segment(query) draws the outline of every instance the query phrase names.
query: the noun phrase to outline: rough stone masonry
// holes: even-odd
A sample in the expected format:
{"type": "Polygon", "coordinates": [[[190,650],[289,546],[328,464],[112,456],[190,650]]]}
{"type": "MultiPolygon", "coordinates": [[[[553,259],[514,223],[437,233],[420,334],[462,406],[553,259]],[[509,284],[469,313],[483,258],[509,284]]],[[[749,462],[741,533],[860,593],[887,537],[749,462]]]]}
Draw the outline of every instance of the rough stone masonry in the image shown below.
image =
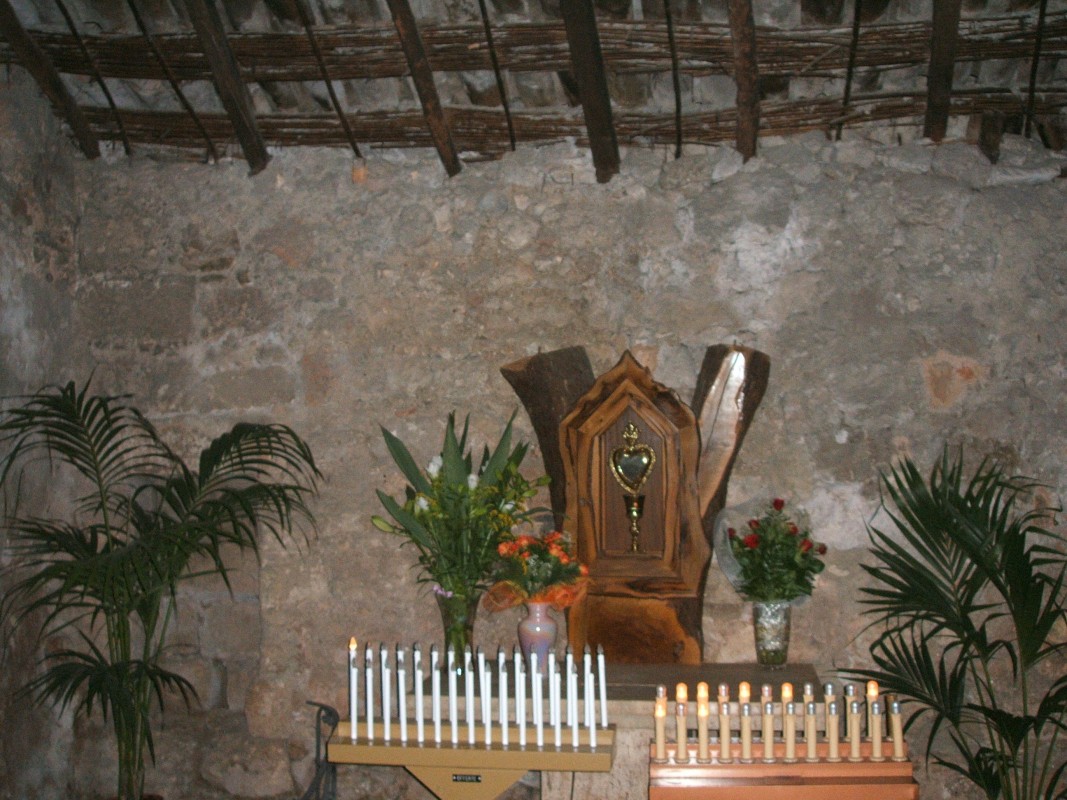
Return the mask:
{"type": "MultiPolygon", "coordinates": [[[[251,179],[243,163],[196,164],[147,155],[88,163],[79,158],[18,70],[0,89],[0,385],[4,395],[92,375],[97,390],[129,393],[187,457],[238,419],[284,421],[308,439],[328,479],[315,506],[321,529],[309,541],[284,549],[267,541],[260,562],[243,561],[232,599],[218,584],[200,580],[185,587],[171,658],[198,687],[202,706],[187,714],[174,702],[162,722],[148,788],[169,798],[294,797],[310,777],[311,698],[345,707],[344,651],[349,635],[370,642],[435,642],[441,634],[432,599],[415,578],[412,553],[369,525],[379,488],[396,494],[401,484],[377,428],[387,426],[427,461],[439,445],[447,412],[471,413],[475,441],[494,440],[517,403],[498,367],[539,350],[584,344],[601,373],[628,347],[664,383],[690,398],[704,347],[734,340],[770,354],[772,381],[733,471],[729,502],[774,493],[804,505],[831,555],[813,598],[796,613],[792,658],[815,663],[822,674],[867,663],[858,598],[868,522],[878,509],[877,473],[903,452],[928,465],[945,444],[962,446],[973,463],[990,453],[1048,485],[1047,500],[1057,501],[1067,484],[1067,439],[1063,417],[1067,343],[1067,191],[1062,158],[1023,138],[1007,137],[995,167],[967,143],[876,145],[849,133],[838,143],[818,134],[761,143],[761,155],[745,164],[729,147],[691,150],[675,161],[667,150],[627,150],[620,176],[598,186],[586,151],[568,142],[511,153],[500,162],[472,164],[450,181],[431,152],[371,152],[364,173],[343,150],[293,150],[276,153],[268,169],[251,179]]],[[[92,798],[111,791],[110,748],[102,730],[13,699],[10,690],[34,663],[24,647],[12,652],[0,678],[0,798],[92,798]]],[[[705,602],[706,660],[752,660],[749,612],[713,565],[705,602]]],[[[343,771],[341,797],[426,797],[425,791],[393,769],[343,771]]],[[[517,613],[479,619],[476,635],[483,647],[512,646],[517,613]]],[[[922,772],[923,797],[968,795],[946,772],[922,772]]],[[[532,438],[528,420],[520,413],[519,432],[532,438]]]]}

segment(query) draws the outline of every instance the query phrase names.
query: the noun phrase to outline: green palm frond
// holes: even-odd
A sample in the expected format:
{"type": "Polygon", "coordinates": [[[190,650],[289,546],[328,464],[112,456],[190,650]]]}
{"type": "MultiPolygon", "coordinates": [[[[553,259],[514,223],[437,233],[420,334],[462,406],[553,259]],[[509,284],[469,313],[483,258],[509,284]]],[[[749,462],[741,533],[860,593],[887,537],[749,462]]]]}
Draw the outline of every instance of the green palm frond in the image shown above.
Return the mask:
{"type": "Polygon", "coordinates": [[[927,758],[972,780],[990,800],[1050,800],[1063,794],[1064,766],[1057,738],[1067,727],[1067,677],[1059,677],[1041,697],[1035,690],[1034,666],[1067,650],[1057,631],[1067,619],[1067,561],[1061,537],[1043,527],[1053,510],[1023,506],[1036,485],[1030,479],[1006,475],[998,464],[987,459],[967,478],[961,454],[951,454],[947,447],[927,479],[908,458],[882,476],[883,506],[892,528],[868,526],[873,563],[863,564],[872,581],[861,599],[879,632],[870,650],[877,669],[852,672],[880,682],[884,691],[898,694],[909,706],[908,725],[925,716],[932,720],[926,743],[927,758]],[[942,736],[956,755],[933,749],[942,736]]]}
{"type": "Polygon", "coordinates": [[[39,638],[75,630],[82,647],[64,650],[46,659],[44,671],[26,686],[33,696],[88,715],[98,709],[112,722],[119,752],[120,798],[131,800],[141,793],[144,748],[154,755],[148,712],[153,698],[162,710],[165,694],[175,691],[188,701],[192,688],[184,678],[159,666],[171,616],[162,604],[175,601],[178,582],[195,576],[189,566],[200,557],[209,565],[195,574],[218,573],[229,586],[224,554],[228,546],[257,550],[259,535],[270,535],[282,542],[315,522],[308,503],[320,477],[309,447],[287,426],[240,423],[213,441],[201,452],[196,473],[162,442],[152,425],[123,397],[95,395],[70,383],[62,387],[47,387],[15,407],[0,411],[0,487],[11,486],[17,491],[22,470],[44,460],[54,470],[70,469],[90,486],[75,498],[73,520],[52,520],[13,514],[7,520],[7,549],[12,557],[0,599],[0,615],[16,624],[34,623],[39,638]]]}

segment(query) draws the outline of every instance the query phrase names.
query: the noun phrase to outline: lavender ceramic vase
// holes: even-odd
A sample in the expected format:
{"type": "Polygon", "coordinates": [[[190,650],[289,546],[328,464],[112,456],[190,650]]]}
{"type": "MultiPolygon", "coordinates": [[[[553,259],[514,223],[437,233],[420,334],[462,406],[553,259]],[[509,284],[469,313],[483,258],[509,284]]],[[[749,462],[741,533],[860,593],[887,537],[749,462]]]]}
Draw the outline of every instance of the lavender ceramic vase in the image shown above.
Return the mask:
{"type": "Polygon", "coordinates": [[[533,653],[537,653],[539,670],[543,670],[548,658],[549,653],[553,650],[557,634],[558,627],[556,622],[549,614],[550,603],[545,602],[527,602],[525,606],[528,615],[518,624],[518,636],[521,649],[528,664],[533,653]]]}

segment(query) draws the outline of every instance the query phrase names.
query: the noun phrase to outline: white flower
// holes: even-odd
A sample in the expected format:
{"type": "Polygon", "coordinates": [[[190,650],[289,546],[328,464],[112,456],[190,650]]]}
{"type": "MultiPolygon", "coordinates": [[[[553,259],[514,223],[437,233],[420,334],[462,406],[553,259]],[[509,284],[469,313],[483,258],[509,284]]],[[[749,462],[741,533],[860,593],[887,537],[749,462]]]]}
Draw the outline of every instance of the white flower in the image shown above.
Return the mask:
{"type": "Polygon", "coordinates": [[[423,511],[427,511],[429,508],[429,504],[427,499],[423,495],[418,495],[415,501],[415,505],[418,510],[423,511]]]}
{"type": "Polygon", "coordinates": [[[472,490],[476,489],[478,485],[479,480],[477,475],[470,474],[467,479],[468,487],[472,490]]]}
{"type": "Polygon", "coordinates": [[[441,455],[437,455],[432,458],[426,469],[428,475],[432,478],[436,477],[440,471],[443,463],[441,455]]]}
{"type": "Polygon", "coordinates": [[[508,513],[512,512],[515,508],[515,503],[510,501],[502,503],[501,509],[503,512],[508,513]]]}

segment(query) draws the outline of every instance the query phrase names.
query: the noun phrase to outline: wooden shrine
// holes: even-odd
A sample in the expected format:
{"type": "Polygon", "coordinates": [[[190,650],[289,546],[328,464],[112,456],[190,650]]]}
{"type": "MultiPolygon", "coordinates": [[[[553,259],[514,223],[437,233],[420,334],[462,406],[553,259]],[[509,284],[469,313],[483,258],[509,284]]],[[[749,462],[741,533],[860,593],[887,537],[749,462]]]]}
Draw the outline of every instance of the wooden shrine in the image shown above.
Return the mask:
{"type": "Polygon", "coordinates": [[[557,524],[576,541],[579,558],[591,568],[588,597],[568,611],[568,639],[577,652],[587,645],[603,647],[608,660],[615,663],[701,663],[703,654],[702,611],[715,517],[725,504],[728,478],[744,436],[767,385],[769,358],[745,347],[720,345],[707,348],[691,405],[684,404],[673,390],[657,382],[628,350],[613,368],[596,380],[583,348],[568,348],[527,358],[504,367],[502,372],[524,402],[537,434],[551,483],[551,501],[557,524]]]}

